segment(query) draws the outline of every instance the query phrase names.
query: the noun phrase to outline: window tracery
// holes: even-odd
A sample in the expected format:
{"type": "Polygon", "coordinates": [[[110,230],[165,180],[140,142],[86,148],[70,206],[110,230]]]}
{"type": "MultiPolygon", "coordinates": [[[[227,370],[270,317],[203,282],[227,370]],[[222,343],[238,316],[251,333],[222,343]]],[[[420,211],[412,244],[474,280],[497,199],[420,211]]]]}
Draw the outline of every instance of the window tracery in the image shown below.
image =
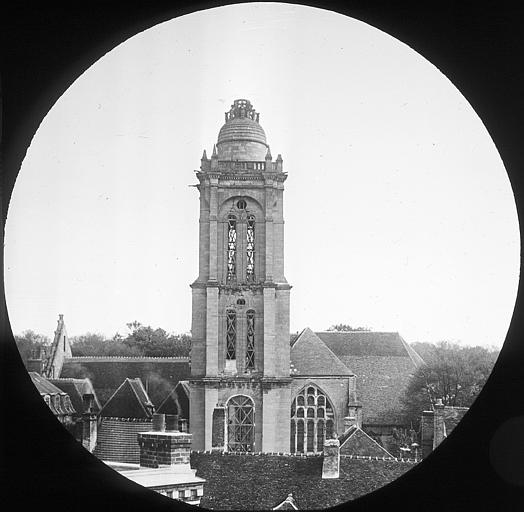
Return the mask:
{"type": "Polygon", "coordinates": [[[301,391],[294,399],[291,406],[291,425],[290,448],[291,453],[318,453],[323,451],[324,444],[325,440],[331,438],[334,432],[334,409],[329,399],[320,389],[315,386],[309,386],[301,391]]]}

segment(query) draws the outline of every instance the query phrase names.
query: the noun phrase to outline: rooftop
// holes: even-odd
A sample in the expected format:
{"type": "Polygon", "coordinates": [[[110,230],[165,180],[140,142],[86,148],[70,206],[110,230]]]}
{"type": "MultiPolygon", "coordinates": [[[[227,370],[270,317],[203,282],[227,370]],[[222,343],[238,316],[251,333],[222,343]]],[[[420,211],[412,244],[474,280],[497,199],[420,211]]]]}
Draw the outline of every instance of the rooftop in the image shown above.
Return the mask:
{"type": "Polygon", "coordinates": [[[346,457],[340,457],[340,479],[322,479],[322,456],[300,457],[290,455],[248,454],[241,455],[213,453],[202,453],[192,452],[191,457],[191,466],[197,470],[197,476],[206,479],[201,506],[209,509],[228,510],[269,510],[282,502],[282,498],[291,492],[299,510],[310,509],[321,509],[338,505],[373,491],[394,480],[413,467],[413,463],[402,462],[393,460],[363,460],[346,457]]]}

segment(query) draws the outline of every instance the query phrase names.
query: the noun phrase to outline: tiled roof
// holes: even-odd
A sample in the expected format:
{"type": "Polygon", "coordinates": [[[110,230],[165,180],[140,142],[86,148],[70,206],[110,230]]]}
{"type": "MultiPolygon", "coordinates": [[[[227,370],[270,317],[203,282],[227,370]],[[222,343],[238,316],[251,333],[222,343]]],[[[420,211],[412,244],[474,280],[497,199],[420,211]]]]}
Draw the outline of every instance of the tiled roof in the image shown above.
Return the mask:
{"type": "Polygon", "coordinates": [[[322,456],[307,457],[261,454],[237,455],[224,453],[200,453],[192,452],[191,457],[191,467],[196,469],[196,476],[206,479],[204,495],[200,504],[202,508],[224,510],[269,510],[282,501],[282,497],[292,492],[298,510],[313,509],[318,510],[338,505],[373,491],[396,479],[410,469],[414,465],[394,461],[382,460],[356,460],[349,457],[340,457],[340,477],[336,479],[322,479],[322,464],[323,460],[322,456]]]}
{"type": "Polygon", "coordinates": [[[152,405],[140,379],[138,378],[132,379],[126,378],[121,385],[103,407],[101,411],[100,415],[104,417],[127,418],[132,418],[143,419],[153,417],[150,406],[152,405]]]}
{"type": "Polygon", "coordinates": [[[362,402],[363,424],[397,424],[402,423],[402,408],[401,399],[412,375],[418,366],[424,363],[422,359],[396,332],[382,332],[360,331],[338,332],[331,331],[315,333],[324,342],[357,377],[357,397],[362,402]]]}
{"type": "Polygon", "coordinates": [[[353,455],[377,457],[393,457],[389,452],[362,430],[358,426],[354,425],[347,430],[339,437],[340,445],[340,451],[341,455],[353,455]]]}
{"type": "Polygon", "coordinates": [[[41,395],[53,395],[65,393],[62,390],[53,384],[47,379],[41,376],[35,372],[28,372],[31,378],[33,383],[41,395]]]}
{"type": "Polygon", "coordinates": [[[306,375],[310,376],[319,375],[326,375],[341,376],[352,375],[352,373],[343,363],[323,342],[311,329],[305,328],[298,337],[291,348],[290,355],[292,369],[291,376],[297,376],[306,375]]]}
{"type": "Polygon", "coordinates": [[[91,394],[94,396],[93,405],[93,412],[96,414],[100,412],[101,407],[90,379],[86,378],[81,379],[67,378],[61,378],[57,379],[50,379],[51,384],[52,383],[70,396],[73,405],[77,412],[81,413],[85,412],[85,405],[83,399],[83,395],[87,394],[91,394]]]}
{"type": "Polygon", "coordinates": [[[74,407],[70,399],[69,395],[53,384],[48,380],[35,372],[28,372],[36,388],[51,410],[56,416],[64,417],[69,417],[77,412],[74,407]]]}
{"type": "Polygon", "coordinates": [[[348,331],[341,332],[337,331],[325,331],[316,333],[333,352],[338,356],[357,356],[364,357],[369,356],[410,357],[415,365],[423,364],[423,360],[405,341],[397,332],[348,331]]]}
{"type": "Polygon", "coordinates": [[[190,377],[190,364],[188,358],[108,358],[80,358],[66,359],[60,377],[71,377],[80,378],[89,377],[96,391],[99,401],[103,404],[107,401],[126,378],[140,378],[144,384],[149,383],[148,394],[155,405],[159,405],[169,391],[180,381],[190,377]]]}

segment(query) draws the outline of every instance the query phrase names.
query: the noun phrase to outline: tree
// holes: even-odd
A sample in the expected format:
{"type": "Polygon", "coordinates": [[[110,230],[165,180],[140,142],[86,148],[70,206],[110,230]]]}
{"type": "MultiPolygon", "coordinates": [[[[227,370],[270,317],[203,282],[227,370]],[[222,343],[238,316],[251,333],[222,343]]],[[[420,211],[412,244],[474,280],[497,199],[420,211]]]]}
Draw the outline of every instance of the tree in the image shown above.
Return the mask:
{"type": "Polygon", "coordinates": [[[106,339],[102,334],[92,333],[88,333],[70,338],[72,352],[73,356],[137,356],[141,355],[138,350],[125,344],[122,339],[115,337],[110,340],[106,339]]]}
{"type": "Polygon", "coordinates": [[[351,326],[347,324],[336,324],[329,327],[327,331],[345,332],[356,331],[371,331],[371,329],[367,327],[358,327],[354,328],[351,326]]]}
{"type": "Polygon", "coordinates": [[[406,421],[418,426],[422,410],[431,410],[437,399],[441,399],[444,405],[469,407],[478,395],[490,374],[498,355],[498,350],[479,347],[462,346],[444,341],[435,345],[427,344],[414,344],[415,350],[423,348],[421,356],[426,363],[417,369],[411,379],[402,399],[406,421]]]}
{"type": "Polygon", "coordinates": [[[23,362],[27,367],[27,362],[31,357],[35,356],[38,351],[42,349],[45,351],[52,341],[46,336],[36,333],[31,330],[26,330],[19,334],[14,336],[16,344],[21,356],[23,362]]]}

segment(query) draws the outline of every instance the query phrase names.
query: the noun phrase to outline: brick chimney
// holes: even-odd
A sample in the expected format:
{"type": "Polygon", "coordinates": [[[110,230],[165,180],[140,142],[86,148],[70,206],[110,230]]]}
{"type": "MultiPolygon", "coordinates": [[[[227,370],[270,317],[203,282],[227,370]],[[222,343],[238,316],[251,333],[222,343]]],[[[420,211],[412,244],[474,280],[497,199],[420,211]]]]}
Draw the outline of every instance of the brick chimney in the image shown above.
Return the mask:
{"type": "Polygon", "coordinates": [[[434,405],[434,423],[433,446],[433,450],[443,441],[446,436],[445,426],[444,419],[444,409],[445,407],[442,402],[442,399],[438,399],[434,405]]]}
{"type": "MultiPolygon", "coordinates": [[[[165,415],[156,413],[153,417],[153,430],[149,432],[139,433],[137,437],[140,448],[140,466],[146,468],[170,468],[176,471],[190,471],[190,452],[192,435],[188,433],[173,430],[165,431],[166,421],[165,415]]],[[[169,426],[173,425],[173,420],[171,417],[167,422],[169,426]]]]}

